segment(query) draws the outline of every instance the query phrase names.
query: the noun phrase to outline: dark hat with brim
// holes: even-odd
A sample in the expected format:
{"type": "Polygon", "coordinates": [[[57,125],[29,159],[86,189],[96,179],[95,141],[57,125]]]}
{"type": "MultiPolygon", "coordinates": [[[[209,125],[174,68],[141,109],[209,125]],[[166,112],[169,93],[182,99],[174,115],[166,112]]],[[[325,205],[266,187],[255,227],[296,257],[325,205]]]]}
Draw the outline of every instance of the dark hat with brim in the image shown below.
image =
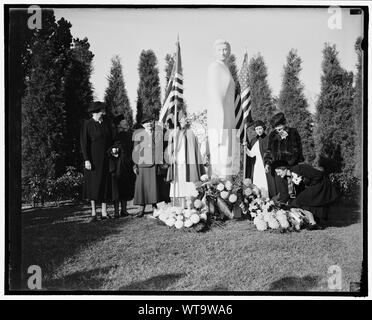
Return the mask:
{"type": "Polygon", "coordinates": [[[105,111],[106,107],[106,106],[103,102],[97,101],[91,103],[88,109],[88,112],[93,113],[101,111],[105,111]]]}
{"type": "Polygon", "coordinates": [[[266,128],[266,127],[265,123],[261,120],[257,120],[253,122],[251,126],[254,130],[255,128],[260,126],[264,128],[265,130],[266,128]]]}
{"type": "Polygon", "coordinates": [[[114,116],[114,117],[113,121],[115,125],[121,124],[120,123],[123,119],[124,121],[124,115],[122,114],[121,114],[114,116]]]}
{"type": "Polygon", "coordinates": [[[270,122],[273,128],[274,128],[280,125],[284,125],[286,124],[286,120],[284,114],[285,113],[279,112],[272,117],[270,122]]]}
{"type": "Polygon", "coordinates": [[[144,116],[141,121],[141,124],[145,124],[146,123],[151,122],[155,119],[153,117],[149,116],[144,116]]]}

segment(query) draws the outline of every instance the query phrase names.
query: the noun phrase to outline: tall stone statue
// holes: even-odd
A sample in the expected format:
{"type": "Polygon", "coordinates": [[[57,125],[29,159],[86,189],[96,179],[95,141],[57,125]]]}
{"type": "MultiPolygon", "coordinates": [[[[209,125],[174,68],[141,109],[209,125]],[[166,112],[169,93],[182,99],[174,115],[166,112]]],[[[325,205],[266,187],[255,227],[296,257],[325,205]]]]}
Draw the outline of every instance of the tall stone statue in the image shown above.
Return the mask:
{"type": "Polygon", "coordinates": [[[235,83],[233,78],[226,63],[231,51],[229,42],[222,40],[216,40],[214,44],[215,56],[215,60],[209,65],[207,81],[208,93],[208,106],[207,110],[208,126],[208,136],[210,160],[210,173],[215,174],[221,177],[227,178],[238,173],[240,164],[240,148],[239,140],[236,134],[235,108],[234,104],[235,92],[235,83]]]}

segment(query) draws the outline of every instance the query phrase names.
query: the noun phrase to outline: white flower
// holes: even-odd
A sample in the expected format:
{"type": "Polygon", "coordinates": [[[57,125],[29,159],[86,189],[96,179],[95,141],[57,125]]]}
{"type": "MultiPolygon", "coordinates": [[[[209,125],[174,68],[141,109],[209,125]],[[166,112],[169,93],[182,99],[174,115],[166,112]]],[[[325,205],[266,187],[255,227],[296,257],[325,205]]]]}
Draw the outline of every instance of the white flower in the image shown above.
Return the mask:
{"type": "Polygon", "coordinates": [[[267,213],[263,215],[263,217],[264,221],[268,222],[272,217],[273,219],[273,215],[271,213],[267,213]]]}
{"type": "Polygon", "coordinates": [[[264,221],[262,218],[262,216],[255,215],[253,222],[255,226],[259,221],[264,221]]]}
{"type": "Polygon", "coordinates": [[[184,223],[184,227],[188,228],[192,226],[193,224],[193,223],[190,219],[186,219],[184,223]]]}
{"type": "Polygon", "coordinates": [[[166,221],[169,215],[165,212],[162,212],[159,216],[159,220],[163,221],[164,223],[166,221]]]}
{"type": "Polygon", "coordinates": [[[176,225],[174,226],[178,229],[181,229],[184,225],[184,224],[182,220],[177,220],[174,225],[176,225]]]}
{"type": "Polygon", "coordinates": [[[245,196],[248,196],[252,194],[252,189],[250,188],[246,188],[244,191],[245,196]]]}
{"type": "Polygon", "coordinates": [[[199,223],[200,219],[199,215],[197,214],[193,214],[192,216],[191,214],[190,220],[191,220],[193,224],[195,224],[199,223]]]}
{"type": "Polygon", "coordinates": [[[258,220],[256,224],[257,229],[260,231],[262,231],[267,230],[267,226],[268,227],[266,222],[262,220],[258,220]]]}
{"type": "Polygon", "coordinates": [[[232,181],[226,181],[225,183],[225,187],[227,191],[231,191],[233,186],[234,185],[230,182],[232,181]]]}
{"type": "Polygon", "coordinates": [[[289,227],[289,223],[286,216],[281,214],[282,215],[278,215],[277,218],[278,221],[281,227],[285,229],[289,227]]]}
{"type": "Polygon", "coordinates": [[[279,224],[277,220],[273,217],[271,217],[268,221],[268,226],[272,229],[277,229],[279,228],[279,224]]]}
{"type": "Polygon", "coordinates": [[[207,214],[204,212],[203,211],[200,215],[200,219],[206,221],[207,219],[207,214]]]}
{"type": "Polygon", "coordinates": [[[245,180],[244,178],[243,184],[248,187],[249,186],[252,184],[252,180],[248,178],[246,178],[245,180]]]}
{"type": "Polygon", "coordinates": [[[260,193],[260,189],[256,187],[254,189],[253,187],[253,192],[255,195],[259,195],[260,193]]]}
{"type": "Polygon", "coordinates": [[[161,213],[163,211],[159,209],[154,209],[153,213],[153,217],[157,218],[161,213]]]}
{"type": "Polygon", "coordinates": [[[201,176],[200,179],[201,181],[206,182],[208,179],[209,178],[207,174],[205,174],[201,176]]]}
{"type": "Polygon", "coordinates": [[[219,183],[217,186],[217,190],[219,191],[223,191],[225,187],[223,183],[219,183]]]}
{"type": "Polygon", "coordinates": [[[220,194],[221,198],[225,200],[226,199],[229,197],[229,193],[226,191],[222,191],[220,194]]]}
{"type": "Polygon", "coordinates": [[[201,200],[200,199],[196,199],[194,202],[194,207],[198,209],[202,208],[203,204],[201,200]]]}
{"type": "Polygon", "coordinates": [[[192,212],[190,209],[185,209],[184,212],[184,216],[185,218],[189,218],[191,216],[192,212]]]}
{"type": "Polygon", "coordinates": [[[168,218],[165,223],[166,223],[166,225],[170,227],[174,226],[174,225],[176,221],[174,218],[168,218]]]}
{"type": "Polygon", "coordinates": [[[196,198],[199,194],[198,190],[194,189],[193,189],[191,193],[191,196],[195,198],[195,196],[196,198]]]}
{"type": "Polygon", "coordinates": [[[231,203],[235,203],[237,200],[237,196],[235,194],[231,194],[229,197],[229,202],[231,203]]]}

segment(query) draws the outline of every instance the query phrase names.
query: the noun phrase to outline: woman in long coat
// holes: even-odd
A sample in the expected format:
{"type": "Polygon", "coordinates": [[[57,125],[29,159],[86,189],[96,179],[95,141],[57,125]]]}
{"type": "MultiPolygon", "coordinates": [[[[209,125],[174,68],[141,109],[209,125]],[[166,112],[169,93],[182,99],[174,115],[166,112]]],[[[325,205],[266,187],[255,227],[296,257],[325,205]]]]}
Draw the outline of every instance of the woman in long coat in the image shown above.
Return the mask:
{"type": "Polygon", "coordinates": [[[292,179],[295,184],[304,183],[305,187],[304,191],[297,195],[296,199],[294,200],[292,204],[300,207],[313,213],[313,214],[320,222],[324,222],[328,220],[329,205],[336,201],[339,197],[338,193],[327,176],[325,175],[323,171],[318,170],[307,164],[299,164],[290,168],[292,174],[292,179]]]}
{"type": "Polygon", "coordinates": [[[200,181],[200,178],[205,172],[204,166],[202,162],[202,157],[199,148],[198,140],[191,129],[188,125],[185,111],[179,111],[178,116],[179,122],[178,127],[171,135],[167,150],[167,152],[171,165],[168,170],[167,180],[171,182],[169,196],[179,198],[182,206],[184,209],[186,206],[186,200],[191,200],[191,197],[195,196],[197,191],[194,182],[200,181]],[[173,155],[175,151],[177,155],[173,155]]]}
{"type": "Polygon", "coordinates": [[[293,183],[297,185],[304,184],[305,187],[303,191],[297,195],[295,199],[290,204],[291,207],[298,207],[310,211],[318,222],[323,223],[328,220],[328,214],[329,206],[336,201],[340,196],[325,173],[307,164],[300,164],[290,167],[279,167],[275,169],[278,175],[283,177],[291,174],[293,183]]]}
{"type": "Polygon", "coordinates": [[[134,191],[135,175],[133,171],[133,167],[134,163],[132,159],[133,144],[132,137],[132,133],[128,127],[123,115],[122,115],[115,118],[114,122],[118,125],[117,129],[118,129],[114,144],[108,151],[109,157],[109,163],[112,185],[112,198],[114,202],[115,215],[113,216],[116,218],[120,216],[124,217],[128,215],[127,208],[127,201],[132,200],[134,196],[134,191]],[[119,214],[119,201],[121,205],[121,209],[119,214]]]}
{"type": "MultiPolygon", "coordinates": [[[[268,136],[268,141],[267,150],[264,156],[265,169],[267,173],[270,171],[275,178],[275,182],[278,200],[282,202],[287,202],[290,197],[288,190],[288,184],[287,179],[284,179],[275,174],[272,163],[279,161],[284,161],[289,166],[293,166],[304,161],[301,138],[297,130],[297,129],[287,126],[284,114],[281,112],[274,115],[271,120],[271,124],[273,129],[268,136]]],[[[300,193],[302,191],[301,186],[295,186],[296,193],[300,193]]]]}
{"type": "Polygon", "coordinates": [[[266,172],[264,165],[264,156],[267,151],[268,145],[268,135],[265,134],[266,127],[263,121],[259,120],[256,120],[253,125],[256,135],[250,142],[246,151],[247,156],[246,167],[246,178],[251,178],[254,184],[258,186],[263,192],[263,196],[273,198],[277,193],[275,179],[271,172],[266,172]]]}
{"type": "Polygon", "coordinates": [[[159,183],[158,168],[157,164],[162,162],[158,157],[163,157],[163,152],[162,148],[156,148],[157,144],[155,140],[154,127],[154,120],[150,117],[146,117],[141,121],[142,128],[138,129],[133,133],[134,147],[133,153],[134,159],[134,170],[136,174],[135,191],[133,204],[140,206],[138,214],[138,217],[142,217],[145,212],[146,205],[151,204],[155,209],[157,203],[160,202],[159,183]]]}
{"type": "Polygon", "coordinates": [[[105,109],[104,103],[98,101],[91,104],[90,108],[88,110],[92,115],[91,119],[87,120],[84,124],[81,131],[81,145],[83,156],[85,163],[85,168],[84,172],[85,182],[83,190],[83,195],[85,199],[91,200],[92,216],[90,221],[96,221],[96,202],[102,202],[102,220],[108,219],[107,210],[107,201],[111,199],[111,183],[110,179],[108,157],[106,152],[113,142],[113,129],[111,123],[103,117],[105,109]]]}

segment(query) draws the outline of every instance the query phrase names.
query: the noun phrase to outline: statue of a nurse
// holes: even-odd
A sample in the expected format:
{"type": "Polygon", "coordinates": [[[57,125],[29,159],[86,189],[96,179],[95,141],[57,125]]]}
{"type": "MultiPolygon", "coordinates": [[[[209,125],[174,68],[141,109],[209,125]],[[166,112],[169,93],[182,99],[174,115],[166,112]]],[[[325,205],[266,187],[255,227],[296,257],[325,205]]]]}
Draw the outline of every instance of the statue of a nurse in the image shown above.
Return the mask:
{"type": "Polygon", "coordinates": [[[216,40],[214,44],[215,60],[209,65],[207,82],[208,90],[208,107],[207,111],[208,127],[208,135],[210,163],[210,169],[212,174],[227,178],[239,173],[240,159],[239,140],[236,134],[236,125],[234,105],[235,91],[235,83],[233,78],[226,63],[231,51],[229,42],[223,40],[216,40]]]}

